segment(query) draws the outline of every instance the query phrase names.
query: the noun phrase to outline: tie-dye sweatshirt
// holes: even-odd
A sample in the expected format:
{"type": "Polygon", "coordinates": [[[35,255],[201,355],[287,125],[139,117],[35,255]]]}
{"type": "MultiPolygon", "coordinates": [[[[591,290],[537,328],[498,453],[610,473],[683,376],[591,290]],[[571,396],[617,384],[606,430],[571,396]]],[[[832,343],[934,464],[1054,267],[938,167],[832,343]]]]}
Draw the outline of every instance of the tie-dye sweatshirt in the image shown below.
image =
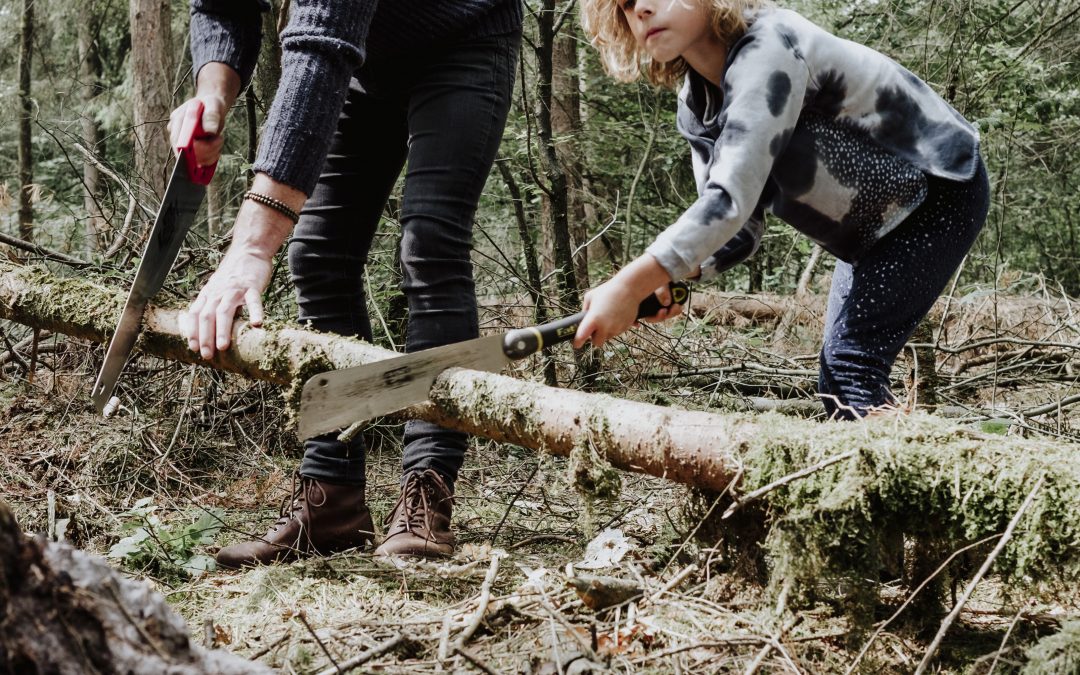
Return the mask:
{"type": "MultiPolygon", "coordinates": [[[[296,0],[291,3],[288,25],[281,34],[282,76],[263,131],[254,168],[310,195],[319,177],[345,99],[350,79],[366,61],[422,53],[461,40],[506,34],[520,29],[522,21],[521,0],[296,0]]],[[[209,61],[222,62],[236,69],[246,87],[255,68],[260,42],[260,10],[267,8],[267,0],[191,0],[191,47],[194,74],[209,61]]]]}
{"type": "Polygon", "coordinates": [[[676,222],[663,231],[648,250],[674,279],[689,277],[700,264],[702,279],[710,278],[750,256],[760,243],[766,210],[795,227],[841,259],[851,263],[916,209],[926,196],[926,174],[961,181],[972,178],[978,164],[978,134],[971,124],[915,75],[881,53],[830,34],[793,11],[769,8],[756,13],[746,33],[729,50],[720,90],[691,70],[679,95],[678,128],[690,143],[699,197],[676,222]]]}

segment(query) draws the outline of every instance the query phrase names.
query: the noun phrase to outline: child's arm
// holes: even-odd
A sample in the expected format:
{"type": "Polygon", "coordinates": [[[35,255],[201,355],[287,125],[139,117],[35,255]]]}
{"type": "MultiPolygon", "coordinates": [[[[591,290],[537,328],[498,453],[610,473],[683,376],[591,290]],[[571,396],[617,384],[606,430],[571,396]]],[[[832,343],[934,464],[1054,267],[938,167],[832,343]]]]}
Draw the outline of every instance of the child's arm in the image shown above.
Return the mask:
{"type": "MultiPolygon", "coordinates": [[[[654,291],[663,306],[671,303],[670,291],[667,285],[672,280],[670,276],[651,255],[646,253],[623,268],[611,279],[586,293],[582,304],[587,316],[580,323],[574,342],[575,348],[579,348],[590,340],[594,347],[600,347],[608,340],[624,332],[636,323],[636,315],[640,302],[654,291]]],[[[680,304],[661,309],[659,313],[646,321],[661,321],[678,315],[681,311],[680,304]]]]}

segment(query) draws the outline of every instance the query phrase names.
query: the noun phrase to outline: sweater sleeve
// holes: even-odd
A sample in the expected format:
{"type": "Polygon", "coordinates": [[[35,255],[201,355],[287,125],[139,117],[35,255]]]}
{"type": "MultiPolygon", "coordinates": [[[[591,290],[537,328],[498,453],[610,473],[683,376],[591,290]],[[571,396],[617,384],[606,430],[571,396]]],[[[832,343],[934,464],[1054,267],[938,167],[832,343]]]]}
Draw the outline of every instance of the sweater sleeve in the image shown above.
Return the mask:
{"type": "Polygon", "coordinates": [[[367,34],[378,0],[298,0],[293,3],[289,25],[282,34],[282,76],[261,137],[254,169],[310,195],[316,185],[342,109],[352,74],[364,62],[367,34]]]}
{"type": "Polygon", "coordinates": [[[261,36],[261,26],[260,11],[266,9],[260,0],[192,0],[190,7],[191,20],[190,27],[193,74],[196,78],[202,67],[209,62],[222,62],[233,68],[240,76],[244,88],[249,83],[256,64],[261,36]]]}
{"type": "MultiPolygon", "coordinates": [[[[748,228],[740,245],[727,250],[723,249],[752,218],[775,161],[784,151],[801,113],[810,73],[796,46],[782,30],[766,23],[748,32],[729,52],[727,69],[723,79],[724,99],[718,119],[720,129],[709,157],[705,161],[698,184],[699,197],[675,222],[660,234],[647,250],[674,279],[685,278],[709,259],[726,268],[736,250],[745,258],[754,250],[760,237],[760,226],[748,228]]],[[[718,269],[714,264],[710,270],[703,266],[703,276],[718,269]]]]}

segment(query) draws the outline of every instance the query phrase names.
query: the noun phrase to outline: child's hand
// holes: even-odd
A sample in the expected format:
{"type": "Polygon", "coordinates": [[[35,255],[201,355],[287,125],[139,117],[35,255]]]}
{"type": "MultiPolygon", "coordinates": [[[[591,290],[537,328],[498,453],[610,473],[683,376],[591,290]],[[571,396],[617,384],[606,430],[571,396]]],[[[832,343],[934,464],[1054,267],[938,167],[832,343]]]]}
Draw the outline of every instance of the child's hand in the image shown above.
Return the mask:
{"type": "Polygon", "coordinates": [[[641,299],[636,297],[632,289],[616,277],[585,293],[583,304],[583,309],[587,314],[581,322],[574,340],[574,348],[581,348],[586,341],[591,341],[594,347],[600,347],[608,340],[624,332],[636,323],[637,309],[641,299]]]}
{"type": "MultiPolygon", "coordinates": [[[[671,304],[672,298],[667,284],[672,279],[650,254],[646,253],[633,261],[607,282],[586,293],[583,302],[583,310],[587,313],[580,324],[574,340],[574,348],[581,348],[588,339],[596,347],[600,347],[608,340],[624,332],[635,324],[639,305],[653,288],[662,304],[671,304]]],[[[660,310],[655,316],[643,320],[651,322],[661,321],[681,313],[681,305],[660,310]]]]}
{"type": "MultiPolygon", "coordinates": [[[[600,347],[605,342],[637,324],[637,313],[641,300],[636,298],[636,292],[617,277],[586,293],[583,304],[586,315],[579,326],[574,342],[575,348],[579,348],[590,338],[594,347],[600,347]]],[[[643,317],[639,321],[655,323],[678,316],[682,311],[682,305],[673,303],[670,287],[666,284],[656,289],[655,294],[661,304],[671,306],[661,308],[658,313],[650,317],[643,317]]]]}

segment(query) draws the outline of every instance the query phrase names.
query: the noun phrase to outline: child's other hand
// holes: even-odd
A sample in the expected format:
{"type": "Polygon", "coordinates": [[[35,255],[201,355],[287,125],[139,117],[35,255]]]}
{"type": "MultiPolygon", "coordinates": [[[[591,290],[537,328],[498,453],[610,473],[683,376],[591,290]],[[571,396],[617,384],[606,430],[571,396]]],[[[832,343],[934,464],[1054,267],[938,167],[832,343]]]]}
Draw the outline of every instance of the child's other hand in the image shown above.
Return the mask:
{"type": "Polygon", "coordinates": [[[580,324],[574,340],[574,348],[581,348],[587,340],[595,347],[600,347],[608,340],[626,331],[636,323],[637,309],[641,299],[635,297],[633,289],[624,284],[616,277],[587,292],[583,301],[583,309],[587,314],[580,324]]]}

